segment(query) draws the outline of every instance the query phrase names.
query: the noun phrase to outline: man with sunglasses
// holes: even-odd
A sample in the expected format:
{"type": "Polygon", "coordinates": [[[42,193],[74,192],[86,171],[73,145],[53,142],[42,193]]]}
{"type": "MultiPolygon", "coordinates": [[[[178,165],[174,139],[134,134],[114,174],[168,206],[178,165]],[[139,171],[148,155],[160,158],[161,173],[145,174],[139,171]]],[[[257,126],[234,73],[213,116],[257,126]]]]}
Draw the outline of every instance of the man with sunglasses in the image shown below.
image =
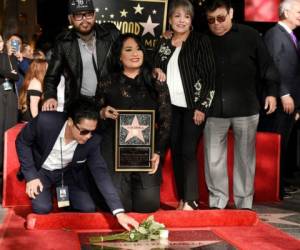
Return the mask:
{"type": "Polygon", "coordinates": [[[105,199],[106,203],[121,225],[128,230],[131,226],[136,228],[138,224],[134,219],[126,215],[118,195],[116,191],[105,163],[100,153],[100,136],[92,133],[96,128],[99,117],[99,111],[96,104],[90,99],[83,98],[75,101],[68,108],[68,113],[58,112],[42,112],[25,126],[17,137],[16,144],[17,152],[20,163],[20,173],[26,182],[26,194],[30,197],[32,204],[32,208],[35,213],[46,214],[52,210],[52,190],[56,186],[58,205],[59,207],[71,205],[72,210],[84,212],[94,212],[96,207],[89,191],[90,189],[86,171],[90,172],[99,190],[105,199]]]}
{"type": "Polygon", "coordinates": [[[96,24],[96,14],[92,0],[69,0],[69,14],[68,19],[73,28],[59,35],[57,39],[44,81],[44,97],[45,101],[42,109],[45,111],[56,110],[57,106],[57,88],[62,74],[66,74],[65,81],[65,108],[69,102],[81,96],[86,96],[93,98],[95,94],[97,83],[101,77],[105,76],[112,70],[111,61],[111,48],[114,41],[119,35],[117,28],[111,23],[96,24]]]}
{"type": "Polygon", "coordinates": [[[241,209],[251,209],[254,191],[255,157],[255,141],[260,107],[256,88],[262,86],[267,93],[264,102],[264,108],[267,114],[271,114],[276,108],[276,100],[278,77],[278,73],[268,52],[258,32],[250,27],[232,23],[233,9],[229,0],[211,0],[207,1],[206,14],[210,33],[209,35],[214,53],[216,66],[216,90],[213,104],[207,115],[208,117],[204,131],[205,149],[205,169],[206,181],[209,191],[209,207],[221,209],[225,208],[229,199],[229,193],[227,169],[227,135],[229,128],[232,128],[234,137],[234,185],[233,189],[235,206],[241,209]]]}

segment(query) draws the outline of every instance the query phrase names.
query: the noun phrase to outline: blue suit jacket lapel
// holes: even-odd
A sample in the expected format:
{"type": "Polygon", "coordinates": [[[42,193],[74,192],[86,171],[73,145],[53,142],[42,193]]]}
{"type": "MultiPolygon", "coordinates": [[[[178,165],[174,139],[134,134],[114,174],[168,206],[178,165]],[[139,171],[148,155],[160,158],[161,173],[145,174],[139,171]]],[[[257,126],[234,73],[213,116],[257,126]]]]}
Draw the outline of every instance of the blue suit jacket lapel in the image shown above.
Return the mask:
{"type": "Polygon", "coordinates": [[[78,160],[83,160],[86,156],[82,150],[83,146],[84,145],[78,144],[75,150],[71,164],[73,165],[74,163],[75,165],[78,160]]]}

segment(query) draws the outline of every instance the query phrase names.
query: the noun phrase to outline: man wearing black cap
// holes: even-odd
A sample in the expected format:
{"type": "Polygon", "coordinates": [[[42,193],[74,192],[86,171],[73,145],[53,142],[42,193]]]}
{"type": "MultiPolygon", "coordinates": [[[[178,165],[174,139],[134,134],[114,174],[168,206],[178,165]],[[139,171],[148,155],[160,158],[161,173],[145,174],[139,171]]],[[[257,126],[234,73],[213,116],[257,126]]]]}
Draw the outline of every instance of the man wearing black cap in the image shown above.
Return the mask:
{"type": "Polygon", "coordinates": [[[43,106],[43,110],[56,110],[57,106],[57,88],[62,74],[66,75],[65,88],[65,107],[73,100],[81,96],[94,97],[96,89],[97,83],[99,79],[107,74],[111,71],[111,48],[113,43],[119,35],[117,28],[112,23],[96,24],[95,21],[96,17],[93,2],[92,0],[69,0],[69,20],[73,27],[72,29],[62,33],[58,36],[48,68],[44,81],[44,94],[45,102],[43,106]]]}

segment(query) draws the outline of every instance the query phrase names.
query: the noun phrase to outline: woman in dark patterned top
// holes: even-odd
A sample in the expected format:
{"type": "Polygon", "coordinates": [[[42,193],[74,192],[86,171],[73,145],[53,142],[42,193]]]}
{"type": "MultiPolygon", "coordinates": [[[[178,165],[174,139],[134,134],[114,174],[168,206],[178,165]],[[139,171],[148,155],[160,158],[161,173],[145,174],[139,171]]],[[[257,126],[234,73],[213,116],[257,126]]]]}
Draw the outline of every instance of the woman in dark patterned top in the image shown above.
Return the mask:
{"type": "Polygon", "coordinates": [[[169,94],[166,83],[155,80],[152,76],[152,71],[145,61],[145,50],[139,37],[132,34],[124,34],[116,41],[113,52],[115,56],[118,70],[113,74],[99,83],[96,94],[96,98],[99,102],[102,108],[100,113],[102,119],[103,135],[102,144],[103,156],[107,163],[111,173],[113,181],[118,191],[126,211],[145,212],[151,212],[155,211],[159,208],[160,204],[161,162],[168,143],[171,121],[171,106],[169,94]],[[152,169],[149,173],[141,172],[115,172],[114,157],[114,146],[115,120],[118,116],[117,109],[136,110],[155,110],[156,117],[155,140],[155,146],[154,153],[151,160],[152,169]]]}
{"type": "Polygon", "coordinates": [[[19,101],[20,119],[22,121],[29,121],[36,116],[37,116],[41,108],[41,103],[44,77],[47,69],[48,64],[45,59],[36,59],[31,63],[27,72],[25,76],[24,81],[20,93],[19,101]]]}
{"type": "Polygon", "coordinates": [[[172,105],[171,151],[178,196],[180,199],[178,209],[191,210],[198,208],[199,193],[198,180],[199,179],[197,157],[196,157],[198,141],[203,130],[207,111],[211,105],[214,95],[214,86],[215,68],[213,58],[213,53],[208,38],[201,34],[192,31],[193,5],[187,0],[173,0],[169,10],[169,23],[173,32],[171,39],[163,39],[159,42],[155,56],[155,66],[157,72],[161,70],[167,74],[167,84],[169,88],[172,105]]]}

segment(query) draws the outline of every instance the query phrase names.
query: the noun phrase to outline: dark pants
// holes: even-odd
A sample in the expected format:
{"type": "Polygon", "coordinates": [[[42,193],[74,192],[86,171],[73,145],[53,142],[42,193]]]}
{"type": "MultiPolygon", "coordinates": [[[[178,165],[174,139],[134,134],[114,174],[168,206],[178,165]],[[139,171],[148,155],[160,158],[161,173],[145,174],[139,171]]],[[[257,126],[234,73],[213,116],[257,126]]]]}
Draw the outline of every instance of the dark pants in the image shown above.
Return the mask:
{"type": "Polygon", "coordinates": [[[121,183],[116,187],[121,200],[124,207],[125,211],[130,212],[148,213],[157,211],[160,206],[160,186],[144,187],[141,180],[139,173],[117,173],[122,175],[120,179],[121,183]]]}
{"type": "Polygon", "coordinates": [[[199,200],[199,177],[198,170],[197,151],[199,139],[204,127],[204,123],[199,126],[195,125],[193,118],[194,114],[194,110],[172,106],[172,112],[171,143],[171,152],[177,191],[179,198],[185,201],[190,201],[199,200]]]}
{"type": "MultiPolygon", "coordinates": [[[[160,169],[153,175],[149,175],[148,173],[128,172],[115,172],[115,161],[114,132],[115,134],[114,126],[111,121],[106,121],[107,123],[102,124],[104,129],[101,133],[102,139],[101,152],[107,164],[113,183],[115,186],[120,198],[126,212],[135,212],[146,213],[153,212],[159,209],[160,205],[160,188],[161,178],[160,169]]],[[[93,189],[93,194],[94,199],[98,206],[104,203],[101,201],[101,195],[94,196],[95,194],[100,192],[95,191],[95,185],[93,189]]],[[[162,156],[160,161],[163,162],[162,156]]],[[[103,209],[103,206],[100,207],[103,209]]]]}
{"type": "Polygon", "coordinates": [[[14,126],[17,122],[17,97],[14,91],[13,90],[5,91],[4,90],[2,85],[0,83],[0,169],[2,172],[3,166],[3,156],[4,138],[4,134],[6,130],[14,126]]]}
{"type": "MultiPolygon", "coordinates": [[[[61,185],[61,170],[49,171],[41,168],[38,173],[38,177],[41,181],[43,185],[43,190],[36,198],[31,200],[33,212],[40,214],[46,214],[51,212],[53,203],[52,198],[52,193],[53,189],[61,185]]],[[[65,185],[67,185],[69,189],[69,195],[71,207],[74,210],[82,212],[94,212],[96,209],[95,205],[89,193],[85,183],[83,179],[79,183],[74,180],[71,169],[67,168],[68,169],[64,169],[64,179],[65,185]]]]}
{"type": "Polygon", "coordinates": [[[298,120],[292,130],[288,144],[288,157],[287,155],[288,160],[288,164],[291,169],[291,172],[294,174],[298,172],[299,172],[300,168],[299,169],[300,163],[300,124],[299,120],[298,120]]]}
{"type": "Polygon", "coordinates": [[[284,193],[285,179],[291,177],[293,171],[290,167],[288,161],[288,146],[292,130],[295,124],[295,114],[290,115],[284,112],[283,112],[282,108],[278,108],[275,113],[267,116],[265,115],[261,118],[258,129],[260,131],[265,131],[277,133],[281,135],[281,142],[280,165],[280,191],[281,197],[284,193]]]}

